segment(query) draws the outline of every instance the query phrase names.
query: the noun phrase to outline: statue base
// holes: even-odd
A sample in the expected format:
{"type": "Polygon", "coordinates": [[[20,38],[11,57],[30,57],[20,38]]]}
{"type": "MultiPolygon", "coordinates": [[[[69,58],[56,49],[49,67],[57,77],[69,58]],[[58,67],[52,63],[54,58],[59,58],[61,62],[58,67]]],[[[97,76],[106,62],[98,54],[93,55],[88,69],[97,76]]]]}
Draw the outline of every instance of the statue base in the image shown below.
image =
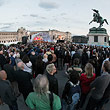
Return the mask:
{"type": "Polygon", "coordinates": [[[92,33],[98,33],[101,34],[99,33],[103,34],[107,34],[107,30],[104,28],[98,28],[94,27],[90,29],[89,30],[89,34],[92,33]]]}
{"type": "Polygon", "coordinates": [[[104,46],[109,46],[109,37],[107,33],[107,30],[104,28],[98,28],[94,27],[90,29],[89,28],[89,33],[87,35],[89,39],[88,42],[89,45],[93,45],[104,46]]]}

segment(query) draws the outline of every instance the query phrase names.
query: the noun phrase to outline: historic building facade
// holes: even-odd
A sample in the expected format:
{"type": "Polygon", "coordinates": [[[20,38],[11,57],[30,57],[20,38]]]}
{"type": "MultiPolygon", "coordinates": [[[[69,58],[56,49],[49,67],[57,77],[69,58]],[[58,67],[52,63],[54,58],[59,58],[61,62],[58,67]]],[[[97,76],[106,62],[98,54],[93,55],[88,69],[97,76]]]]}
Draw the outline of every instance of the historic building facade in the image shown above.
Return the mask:
{"type": "Polygon", "coordinates": [[[32,35],[40,32],[48,33],[50,37],[53,41],[62,40],[68,41],[72,41],[71,38],[71,33],[69,32],[63,32],[56,30],[42,31],[28,31],[24,28],[22,27],[18,29],[17,32],[0,32],[0,43],[5,43],[16,42],[17,41],[22,42],[22,37],[25,36],[29,36],[28,39],[29,40],[30,40],[32,35]]]}

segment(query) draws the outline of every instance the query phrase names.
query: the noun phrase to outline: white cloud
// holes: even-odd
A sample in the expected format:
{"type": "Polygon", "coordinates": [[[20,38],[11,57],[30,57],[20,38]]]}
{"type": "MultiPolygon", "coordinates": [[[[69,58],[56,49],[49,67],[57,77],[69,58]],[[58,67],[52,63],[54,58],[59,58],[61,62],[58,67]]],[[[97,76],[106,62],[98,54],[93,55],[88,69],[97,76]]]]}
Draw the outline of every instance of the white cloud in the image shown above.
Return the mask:
{"type": "Polygon", "coordinates": [[[68,15],[66,13],[62,13],[60,14],[61,16],[68,15]]]}
{"type": "Polygon", "coordinates": [[[5,26],[0,28],[2,30],[6,30],[11,28],[11,26],[5,26]]]}
{"type": "Polygon", "coordinates": [[[50,1],[42,1],[44,0],[40,1],[39,5],[41,8],[48,9],[56,9],[60,6],[54,2],[50,1]]]}
{"type": "Polygon", "coordinates": [[[4,5],[5,1],[6,0],[0,0],[0,6],[4,5]]]}
{"type": "Polygon", "coordinates": [[[38,15],[34,14],[30,14],[31,17],[38,17],[38,15]]]}

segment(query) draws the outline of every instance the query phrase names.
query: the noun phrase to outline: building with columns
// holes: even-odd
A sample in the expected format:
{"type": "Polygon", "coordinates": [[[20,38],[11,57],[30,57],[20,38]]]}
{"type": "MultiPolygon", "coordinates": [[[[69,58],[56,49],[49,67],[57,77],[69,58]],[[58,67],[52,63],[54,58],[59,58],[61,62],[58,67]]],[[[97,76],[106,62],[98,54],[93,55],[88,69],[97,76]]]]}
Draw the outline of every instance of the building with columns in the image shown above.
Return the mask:
{"type": "Polygon", "coordinates": [[[40,32],[49,34],[51,40],[52,39],[54,41],[60,40],[71,41],[72,41],[71,37],[71,33],[69,32],[63,32],[56,30],[42,31],[28,31],[24,28],[22,27],[18,29],[17,32],[0,32],[0,43],[7,43],[14,42],[19,41],[17,42],[22,42],[22,37],[25,36],[29,36],[28,39],[29,40],[30,40],[32,35],[40,32]]]}

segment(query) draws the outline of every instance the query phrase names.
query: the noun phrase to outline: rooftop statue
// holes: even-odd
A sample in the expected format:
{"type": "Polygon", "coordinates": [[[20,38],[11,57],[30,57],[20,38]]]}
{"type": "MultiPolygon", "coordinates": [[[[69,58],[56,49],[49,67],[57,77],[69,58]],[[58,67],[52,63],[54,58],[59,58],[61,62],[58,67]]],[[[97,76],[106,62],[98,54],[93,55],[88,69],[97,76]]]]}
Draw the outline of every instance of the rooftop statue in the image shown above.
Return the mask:
{"type": "Polygon", "coordinates": [[[99,23],[99,27],[97,28],[101,28],[102,27],[104,22],[106,22],[107,25],[108,23],[106,19],[103,19],[102,15],[101,17],[98,10],[94,9],[91,9],[94,11],[93,15],[93,19],[89,24],[93,23],[91,22],[95,22],[99,23]]]}

